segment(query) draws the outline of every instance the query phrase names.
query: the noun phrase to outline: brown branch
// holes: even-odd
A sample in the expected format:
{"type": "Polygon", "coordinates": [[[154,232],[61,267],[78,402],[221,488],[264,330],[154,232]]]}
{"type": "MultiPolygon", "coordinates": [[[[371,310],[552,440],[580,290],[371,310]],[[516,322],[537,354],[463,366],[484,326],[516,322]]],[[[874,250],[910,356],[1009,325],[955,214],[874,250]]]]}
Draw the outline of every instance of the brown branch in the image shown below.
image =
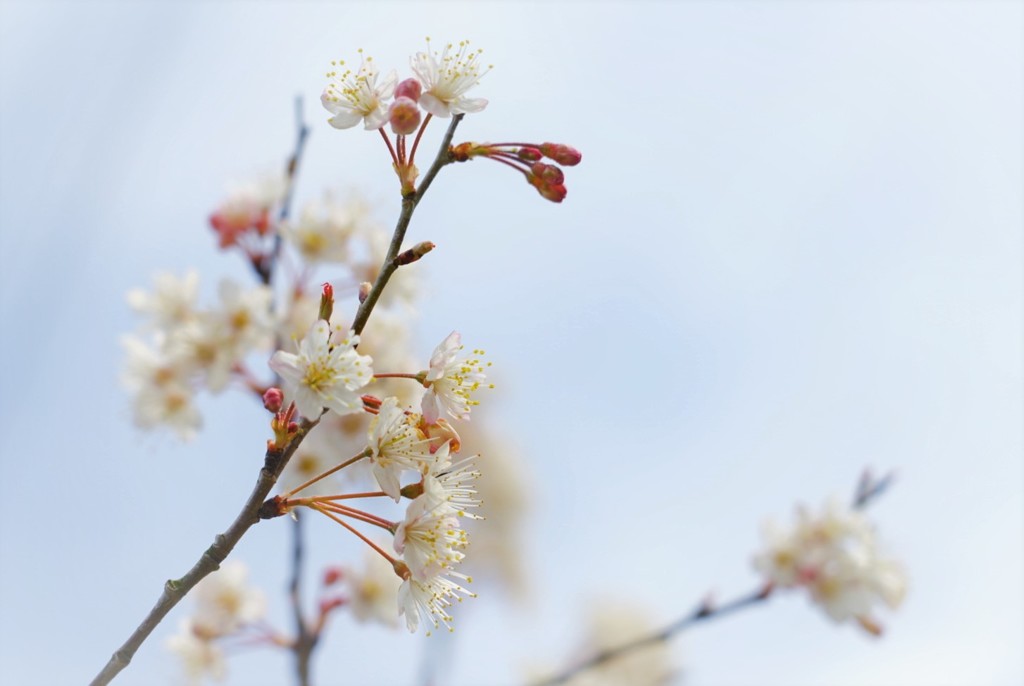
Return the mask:
{"type": "Polygon", "coordinates": [[[273,447],[267,450],[264,465],[261,469],[255,486],[238,515],[225,532],[216,536],[213,543],[202,554],[197,562],[181,578],[167,581],[156,604],[127,640],[113,655],[97,676],[90,682],[90,686],[102,686],[109,683],[116,675],[128,665],[138,649],[162,620],[185,596],[199,581],[218,568],[249,529],[260,520],[259,510],[287,463],[301,443],[304,436],[318,423],[318,420],[302,420],[299,430],[291,441],[282,448],[273,447]]]}
{"type": "Polygon", "coordinates": [[[310,676],[311,657],[319,638],[318,632],[310,630],[303,613],[301,598],[301,584],[304,556],[304,536],[301,513],[294,511],[292,558],[292,574],[289,586],[289,593],[296,630],[296,637],[292,649],[294,659],[298,686],[307,686],[311,683],[310,676]]]}
{"type": "MultiPolygon", "coordinates": [[[[762,587],[721,605],[716,605],[707,599],[691,612],[670,625],[659,631],[618,646],[601,651],[579,664],[545,681],[536,682],[531,686],[554,686],[565,683],[578,674],[638,649],[651,645],[667,641],[677,634],[701,622],[733,613],[746,608],[758,605],[771,596],[774,586],[769,582],[762,587]]],[[[852,503],[854,509],[864,509],[889,488],[895,476],[890,473],[879,479],[875,478],[870,470],[865,470],[858,483],[852,503]]]]}
{"type": "Polygon", "coordinates": [[[399,254],[409,224],[415,209],[441,168],[454,161],[450,147],[455,131],[464,114],[454,115],[443,139],[435,160],[421,181],[419,188],[412,193],[403,196],[402,207],[387,253],[378,276],[364,301],[360,305],[353,322],[352,329],[357,335],[361,333],[386,284],[399,266],[396,259],[399,254]]]}
{"type": "Polygon", "coordinates": [[[597,653],[583,662],[545,681],[537,682],[532,686],[554,686],[565,683],[578,674],[603,664],[638,649],[666,641],[675,635],[701,622],[733,613],[745,608],[758,605],[771,596],[772,585],[768,585],[723,604],[716,606],[705,600],[690,613],[660,631],[635,640],[597,653]]]}

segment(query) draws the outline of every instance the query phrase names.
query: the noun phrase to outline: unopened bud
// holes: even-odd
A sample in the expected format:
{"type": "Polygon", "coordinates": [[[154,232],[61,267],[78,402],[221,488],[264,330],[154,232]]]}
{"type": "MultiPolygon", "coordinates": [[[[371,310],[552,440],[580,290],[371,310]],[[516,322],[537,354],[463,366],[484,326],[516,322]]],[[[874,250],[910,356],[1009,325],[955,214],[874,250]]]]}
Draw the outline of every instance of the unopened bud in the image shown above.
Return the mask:
{"type": "Polygon", "coordinates": [[[539,177],[544,183],[553,185],[562,184],[564,181],[564,174],[558,167],[540,162],[536,162],[531,167],[532,173],[539,177]]]}
{"type": "Polygon", "coordinates": [[[432,242],[426,241],[417,244],[412,248],[401,253],[395,259],[396,265],[401,266],[417,261],[436,247],[432,242]]]}
{"type": "Polygon", "coordinates": [[[262,397],[264,406],[269,412],[275,413],[279,412],[283,404],[284,395],[281,389],[276,387],[271,387],[266,390],[262,397]]]}
{"type": "Polygon", "coordinates": [[[566,196],[567,190],[565,186],[561,184],[554,184],[548,183],[538,176],[531,174],[528,178],[529,183],[535,187],[542,197],[556,203],[562,202],[566,196]]]}
{"type": "Polygon", "coordinates": [[[567,166],[575,166],[581,161],[582,157],[581,153],[575,149],[567,145],[551,143],[544,143],[539,147],[542,154],[547,157],[560,164],[567,166]]]}
{"type": "Polygon", "coordinates": [[[523,147],[516,152],[519,159],[525,162],[536,162],[542,159],[543,155],[537,148],[531,147],[523,147]]]}
{"type": "Polygon", "coordinates": [[[329,283],[324,283],[323,286],[318,318],[329,323],[333,311],[334,299],[333,286],[329,283]]]}
{"type": "Polygon", "coordinates": [[[417,103],[422,92],[422,87],[419,81],[413,77],[402,81],[396,86],[394,94],[395,98],[407,98],[417,103]]]}
{"type": "Polygon", "coordinates": [[[366,300],[373,285],[368,282],[362,282],[359,287],[358,294],[358,300],[361,304],[366,300]]]}
{"type": "Polygon", "coordinates": [[[344,571],[342,567],[336,566],[332,566],[325,569],[322,582],[325,587],[333,585],[341,581],[344,575],[344,571]]]}
{"type": "Polygon", "coordinates": [[[420,124],[421,118],[421,114],[418,106],[415,100],[407,97],[397,97],[390,106],[388,112],[388,117],[393,133],[401,135],[406,135],[414,133],[420,124]]]}

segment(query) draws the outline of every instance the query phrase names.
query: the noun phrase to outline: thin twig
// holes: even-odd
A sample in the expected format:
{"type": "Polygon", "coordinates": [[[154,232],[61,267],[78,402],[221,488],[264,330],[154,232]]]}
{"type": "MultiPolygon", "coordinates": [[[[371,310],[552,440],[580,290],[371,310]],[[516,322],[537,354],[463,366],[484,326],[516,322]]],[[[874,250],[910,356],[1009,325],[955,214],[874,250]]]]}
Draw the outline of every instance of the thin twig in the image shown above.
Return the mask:
{"type": "Polygon", "coordinates": [[[364,301],[360,305],[353,322],[352,329],[357,335],[361,333],[386,284],[398,266],[395,260],[401,249],[407,229],[415,209],[441,168],[454,161],[450,151],[450,145],[456,129],[464,115],[454,115],[440,146],[437,156],[415,192],[404,196],[402,200],[402,209],[387,253],[377,278],[364,301]]]}
{"type": "MultiPolygon", "coordinates": [[[[705,600],[691,612],[659,631],[639,638],[627,643],[599,652],[583,662],[545,681],[536,682],[531,686],[554,686],[565,683],[578,674],[638,649],[651,645],[667,641],[677,634],[701,622],[733,613],[746,608],[758,605],[770,597],[774,588],[770,582],[759,588],[724,604],[714,604],[709,600],[705,600]]],[[[852,504],[855,509],[863,509],[869,505],[891,485],[895,475],[890,473],[879,479],[875,479],[871,471],[865,470],[856,489],[852,504]]]]}
{"type": "MultiPolygon", "coordinates": [[[[278,229],[287,220],[290,215],[296,180],[306,142],[310,131],[304,120],[303,111],[303,100],[301,95],[296,97],[295,105],[296,127],[296,144],[286,166],[286,191],[279,212],[277,223],[278,229]]],[[[253,265],[263,285],[270,285],[282,248],[282,236],[279,229],[275,233],[272,251],[264,256],[258,263],[253,265]]]]}
{"type": "Polygon", "coordinates": [[[311,657],[319,638],[319,633],[310,630],[303,614],[301,592],[301,581],[303,572],[304,550],[304,534],[301,513],[295,512],[293,527],[292,568],[292,574],[289,586],[289,593],[296,630],[296,637],[292,649],[295,660],[296,675],[298,680],[298,686],[309,686],[310,682],[311,662],[311,657]]]}
{"type": "Polygon", "coordinates": [[[553,686],[566,683],[573,677],[582,672],[593,668],[638,649],[666,641],[675,635],[698,623],[732,613],[745,608],[757,605],[769,598],[771,593],[771,586],[767,586],[720,605],[710,605],[707,601],[703,602],[690,613],[660,631],[612,648],[601,651],[583,662],[545,681],[537,682],[532,686],[553,686]]]}
{"type": "Polygon", "coordinates": [[[113,655],[97,676],[90,682],[90,686],[102,686],[109,683],[116,675],[128,665],[138,649],[162,620],[200,580],[218,568],[246,532],[260,520],[259,510],[289,460],[298,448],[304,437],[320,421],[303,419],[297,434],[285,447],[268,449],[255,486],[236,518],[224,533],[216,536],[213,542],[185,575],[178,579],[168,580],[156,604],[127,640],[113,655]]]}

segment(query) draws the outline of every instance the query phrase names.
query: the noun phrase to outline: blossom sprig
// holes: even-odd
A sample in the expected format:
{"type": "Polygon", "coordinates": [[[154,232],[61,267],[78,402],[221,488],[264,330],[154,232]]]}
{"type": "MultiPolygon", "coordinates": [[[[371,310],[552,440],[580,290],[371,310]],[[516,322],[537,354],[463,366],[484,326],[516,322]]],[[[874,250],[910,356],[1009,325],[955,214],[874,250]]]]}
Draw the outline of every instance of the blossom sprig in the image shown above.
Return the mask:
{"type": "Polygon", "coordinates": [[[492,67],[483,67],[480,62],[482,51],[470,49],[468,40],[446,45],[442,52],[432,51],[429,36],[426,51],[417,52],[410,59],[410,66],[415,76],[398,82],[397,72],[392,70],[382,79],[371,57],[364,57],[360,48],[361,64],[355,72],[342,60],[333,61],[326,75],[329,80],[321,96],[322,105],[333,115],[328,121],[335,128],[344,129],[353,127],[362,120],[365,129],[379,131],[391,157],[394,170],[399,178],[403,196],[410,196],[416,192],[416,183],[419,173],[415,163],[416,153],[424,132],[433,117],[446,119],[456,115],[479,112],[487,106],[487,100],[466,95],[492,67]],[[384,124],[389,124],[394,137],[394,142],[384,130],[384,124]],[[415,137],[410,148],[406,139],[414,133],[415,137]]]}
{"type": "Polygon", "coordinates": [[[894,610],[901,602],[906,590],[906,576],[900,564],[881,552],[873,529],[863,513],[832,499],[818,513],[799,506],[795,524],[788,528],[779,527],[770,522],[765,528],[765,548],[753,558],[754,567],[775,587],[788,589],[803,588],[833,621],[841,622],[854,619],[868,632],[878,636],[883,628],[874,615],[874,608],[879,602],[894,610]]]}
{"type": "Polygon", "coordinates": [[[477,157],[481,157],[499,162],[512,168],[523,174],[527,182],[535,188],[542,197],[556,203],[562,202],[568,193],[564,183],[564,174],[560,166],[575,166],[581,162],[582,156],[578,150],[567,145],[547,142],[538,144],[528,143],[483,143],[466,142],[452,147],[452,158],[458,162],[465,162],[477,157]],[[551,160],[554,164],[542,162],[545,158],[551,160]]]}

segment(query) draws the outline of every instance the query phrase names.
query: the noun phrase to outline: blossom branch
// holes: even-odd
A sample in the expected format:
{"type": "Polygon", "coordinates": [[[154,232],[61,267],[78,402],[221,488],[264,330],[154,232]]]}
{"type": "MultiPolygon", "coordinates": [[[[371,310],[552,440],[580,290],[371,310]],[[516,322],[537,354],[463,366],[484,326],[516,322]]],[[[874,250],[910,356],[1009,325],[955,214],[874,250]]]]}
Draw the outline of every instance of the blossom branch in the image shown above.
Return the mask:
{"type": "Polygon", "coordinates": [[[746,608],[758,605],[771,596],[772,585],[767,585],[755,591],[720,605],[712,605],[709,600],[705,600],[689,614],[655,633],[598,653],[581,663],[547,680],[535,683],[534,686],[553,686],[566,683],[577,674],[596,667],[623,655],[647,646],[667,641],[677,634],[703,621],[733,613],[746,608]]]}
{"type": "MultiPolygon", "coordinates": [[[[544,681],[536,682],[531,686],[554,686],[565,683],[578,674],[596,667],[636,650],[670,640],[675,635],[701,622],[731,614],[740,610],[760,605],[771,596],[775,586],[769,581],[758,588],[723,604],[715,604],[709,596],[691,612],[659,631],[615,647],[603,650],[575,666],[544,681]]],[[[857,510],[863,510],[890,487],[895,476],[891,473],[876,479],[870,470],[865,470],[859,479],[851,506],[857,510]]]]}
{"type": "Polygon", "coordinates": [[[391,242],[380,272],[365,299],[360,305],[351,328],[357,335],[361,333],[384,288],[399,265],[396,260],[401,249],[407,229],[415,209],[441,168],[454,161],[450,146],[456,129],[464,115],[459,114],[452,116],[452,121],[447,130],[440,146],[437,156],[416,190],[403,196],[402,207],[391,242]]]}
{"type": "Polygon", "coordinates": [[[216,536],[213,543],[202,554],[199,559],[185,575],[178,579],[168,580],[156,604],[127,640],[112,656],[97,676],[90,682],[90,686],[104,686],[129,664],[139,648],[164,618],[204,577],[217,570],[247,531],[260,520],[259,511],[270,491],[276,483],[282,471],[301,443],[304,436],[319,422],[319,418],[314,420],[303,420],[292,440],[283,446],[273,445],[268,449],[255,486],[238,515],[225,532],[216,536]]]}

